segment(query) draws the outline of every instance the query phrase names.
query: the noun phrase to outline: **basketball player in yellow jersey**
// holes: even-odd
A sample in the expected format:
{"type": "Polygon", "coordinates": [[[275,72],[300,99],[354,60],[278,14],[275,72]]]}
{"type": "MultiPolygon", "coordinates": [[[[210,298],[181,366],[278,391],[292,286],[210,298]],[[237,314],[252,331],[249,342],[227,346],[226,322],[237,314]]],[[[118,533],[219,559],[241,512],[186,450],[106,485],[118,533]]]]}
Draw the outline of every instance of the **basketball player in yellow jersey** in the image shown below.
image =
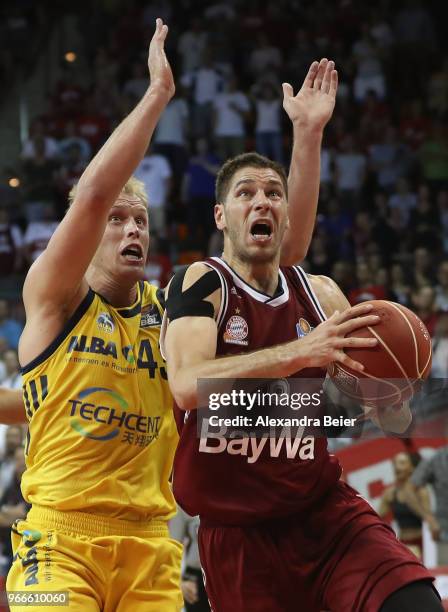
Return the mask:
{"type": "Polygon", "coordinates": [[[23,609],[30,609],[34,597],[49,604],[38,609],[53,610],[58,600],[47,592],[64,591],[69,597],[69,609],[84,612],[173,612],[181,609],[180,575],[181,545],[168,537],[167,520],[174,514],[174,503],[168,483],[177,437],[166,373],[158,347],[162,307],[155,288],[141,280],[149,244],[147,201],[140,182],[129,178],[145,152],[159,116],[174,93],[172,73],[163,48],[168,29],[159,18],[149,49],[150,85],[142,100],[111,136],[81,177],[70,207],[42,256],[33,264],[26,278],[23,295],[27,320],[18,351],[23,373],[25,409],[30,423],[26,448],[27,469],[22,480],[23,495],[33,505],[26,519],[13,525],[14,561],[7,580],[7,591],[14,604],[20,603],[20,590],[29,596],[23,609]]]}

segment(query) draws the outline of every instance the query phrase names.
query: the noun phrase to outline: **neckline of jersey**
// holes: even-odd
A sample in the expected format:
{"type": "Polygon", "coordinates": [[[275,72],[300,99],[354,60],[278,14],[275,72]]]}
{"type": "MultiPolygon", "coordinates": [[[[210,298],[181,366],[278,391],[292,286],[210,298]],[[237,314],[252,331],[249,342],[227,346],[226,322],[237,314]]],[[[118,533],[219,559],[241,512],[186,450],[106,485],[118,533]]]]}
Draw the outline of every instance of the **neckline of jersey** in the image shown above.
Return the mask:
{"type": "Polygon", "coordinates": [[[274,295],[270,296],[270,295],[264,292],[257,289],[245,281],[224,259],[220,257],[211,257],[212,260],[218,261],[227,268],[230,273],[238,278],[240,282],[247,286],[250,290],[256,293],[262,297],[267,299],[263,300],[264,303],[267,303],[276,299],[282,296],[285,292],[285,279],[280,269],[279,270],[277,287],[275,291],[274,295]]]}

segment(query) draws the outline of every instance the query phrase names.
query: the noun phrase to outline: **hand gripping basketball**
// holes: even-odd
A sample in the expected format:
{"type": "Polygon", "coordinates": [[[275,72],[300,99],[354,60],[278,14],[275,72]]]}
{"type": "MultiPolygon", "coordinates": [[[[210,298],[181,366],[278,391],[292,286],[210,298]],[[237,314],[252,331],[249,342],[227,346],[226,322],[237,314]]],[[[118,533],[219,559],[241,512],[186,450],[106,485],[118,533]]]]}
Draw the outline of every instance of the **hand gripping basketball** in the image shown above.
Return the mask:
{"type": "Polygon", "coordinates": [[[301,346],[306,352],[307,367],[325,367],[334,362],[338,362],[360,373],[364,370],[363,364],[344,353],[345,349],[368,349],[376,346],[377,338],[367,337],[347,336],[359,329],[376,325],[380,320],[378,316],[370,314],[373,307],[369,304],[360,304],[341,312],[335,311],[332,316],[312,331],[307,337],[300,340],[301,346]]]}

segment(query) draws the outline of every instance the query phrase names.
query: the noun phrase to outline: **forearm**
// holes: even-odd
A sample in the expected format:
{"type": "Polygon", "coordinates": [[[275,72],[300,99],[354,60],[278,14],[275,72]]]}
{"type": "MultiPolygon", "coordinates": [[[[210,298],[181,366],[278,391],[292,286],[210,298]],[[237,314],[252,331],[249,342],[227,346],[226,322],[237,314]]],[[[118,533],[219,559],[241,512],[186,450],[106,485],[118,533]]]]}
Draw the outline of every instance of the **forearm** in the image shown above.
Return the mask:
{"type": "Polygon", "coordinates": [[[78,183],[77,196],[85,192],[94,195],[95,199],[108,207],[113,204],[128,180],[144,156],[157,123],[170,98],[170,94],[163,87],[155,85],[149,88],[139,103],[115,130],[85,170],[78,183]]]}
{"type": "Polygon", "coordinates": [[[312,129],[296,122],[293,125],[293,147],[288,182],[289,217],[290,225],[283,241],[281,259],[281,265],[290,265],[298,263],[305,257],[311,241],[315,222],[319,194],[320,178],[320,158],[323,129],[319,128],[312,129]]]}
{"type": "Polygon", "coordinates": [[[192,410],[198,408],[197,379],[277,378],[289,376],[307,366],[307,357],[304,351],[300,351],[296,346],[297,341],[296,341],[250,353],[216,359],[205,360],[192,365],[183,365],[175,370],[174,374],[170,373],[170,362],[168,358],[168,371],[171,389],[177,404],[182,410],[192,410]]]}
{"type": "Polygon", "coordinates": [[[26,423],[26,418],[22,394],[22,390],[0,388],[0,424],[10,425],[26,423]]]}

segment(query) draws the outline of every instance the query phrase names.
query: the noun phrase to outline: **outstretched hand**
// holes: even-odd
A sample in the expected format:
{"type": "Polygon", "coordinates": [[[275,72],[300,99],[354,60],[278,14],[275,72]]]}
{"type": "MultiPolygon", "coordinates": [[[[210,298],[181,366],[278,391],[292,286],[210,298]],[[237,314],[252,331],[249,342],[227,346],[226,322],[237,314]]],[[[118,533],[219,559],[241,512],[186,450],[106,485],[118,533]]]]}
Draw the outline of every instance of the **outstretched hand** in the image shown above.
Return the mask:
{"type": "Polygon", "coordinates": [[[315,61],[311,65],[299,92],[294,96],[293,87],[288,83],[283,83],[283,106],[292,122],[315,129],[323,129],[331,117],[334,109],[338,84],[338,74],[334,67],[334,62],[324,58],[319,62],[315,61]]]}
{"type": "Polygon", "coordinates": [[[156,21],[156,28],[149,47],[148,62],[151,84],[151,88],[155,87],[164,89],[171,98],[175,92],[175,88],[173,76],[171,68],[166,56],[164,46],[165,41],[168,31],[168,26],[163,23],[162,19],[158,18],[156,21]]]}

